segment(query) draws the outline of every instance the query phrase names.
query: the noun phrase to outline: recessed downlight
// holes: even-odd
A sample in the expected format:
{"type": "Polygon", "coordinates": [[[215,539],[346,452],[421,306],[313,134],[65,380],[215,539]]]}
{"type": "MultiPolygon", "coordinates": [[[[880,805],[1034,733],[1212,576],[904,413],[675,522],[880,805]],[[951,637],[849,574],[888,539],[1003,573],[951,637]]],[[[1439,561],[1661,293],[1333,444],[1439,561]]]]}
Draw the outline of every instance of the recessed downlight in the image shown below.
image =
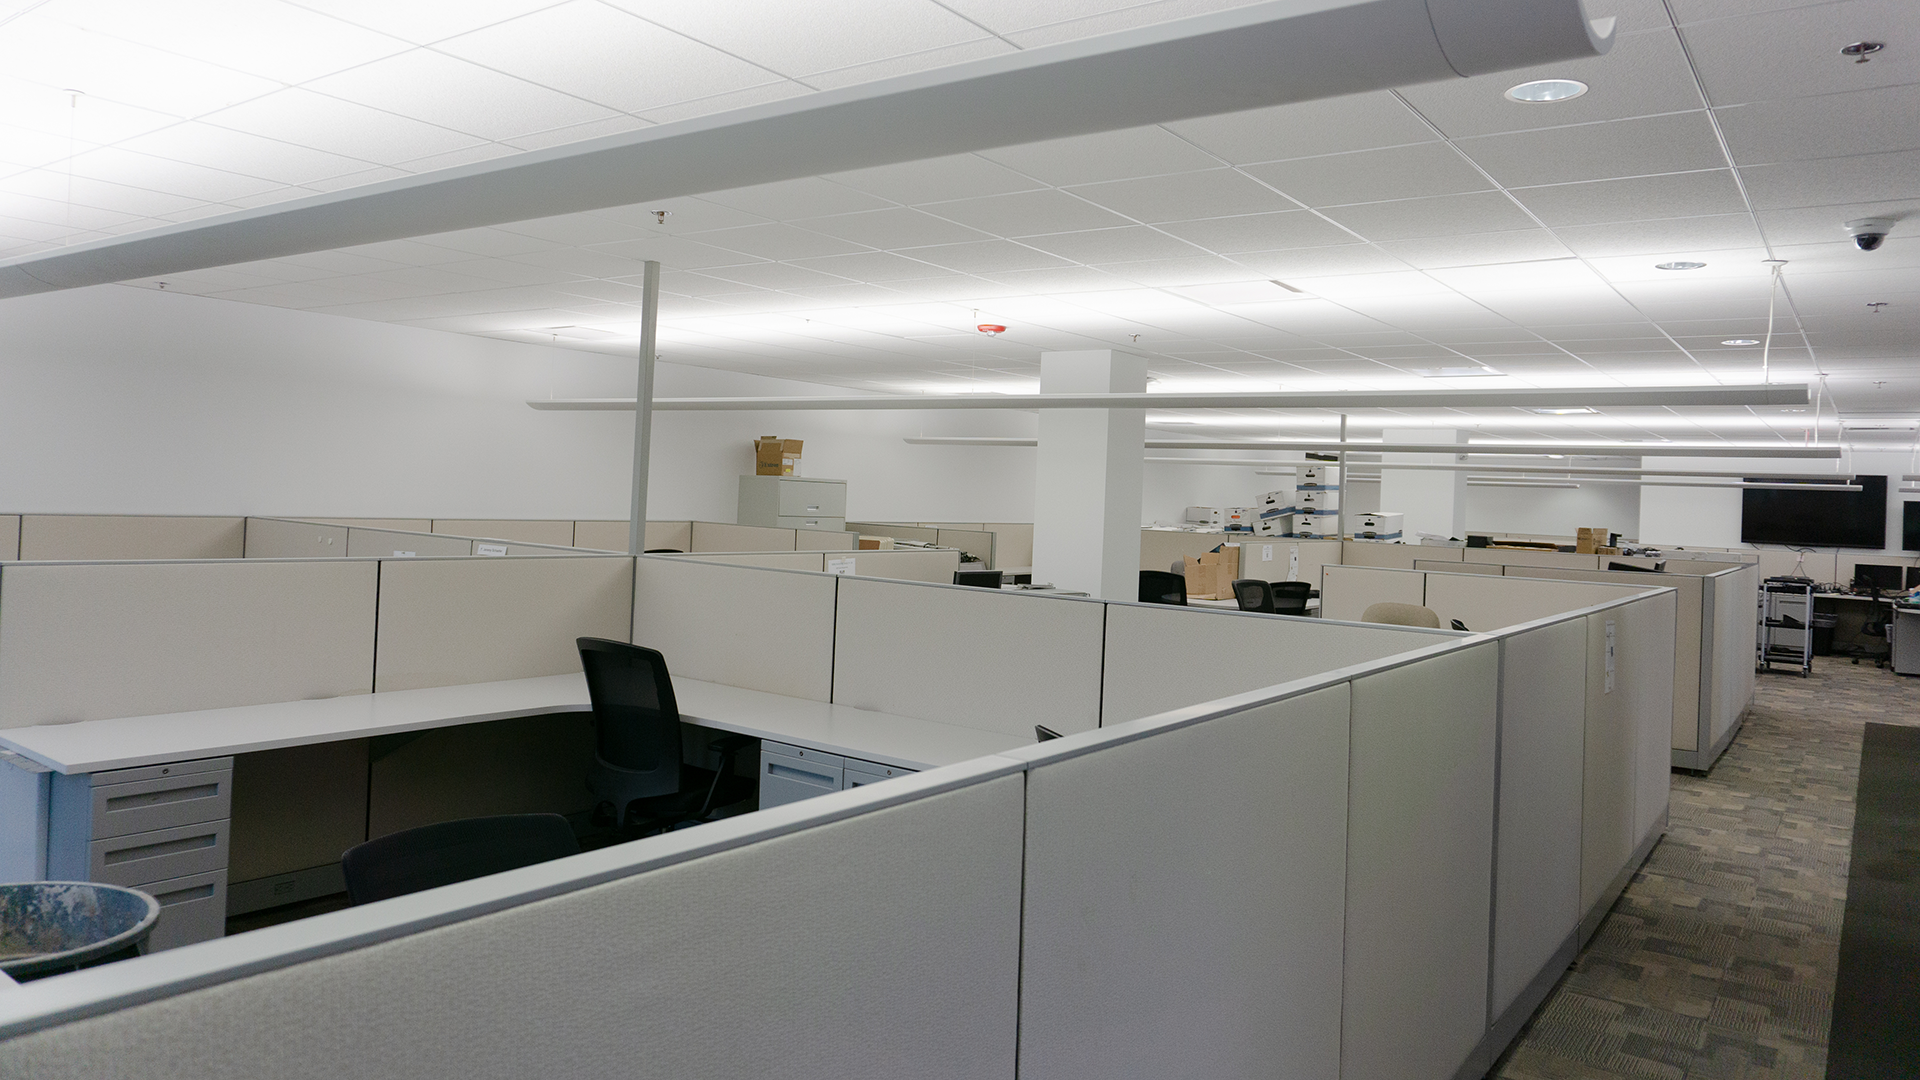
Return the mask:
{"type": "Polygon", "coordinates": [[[1551,407],[1535,408],[1528,410],[1537,414],[1558,416],[1590,414],[1596,414],[1598,410],[1588,407],[1551,407]]]}
{"type": "Polygon", "coordinates": [[[1701,262],[1687,261],[1675,261],[1660,264],[1656,264],[1656,269],[1672,271],[1685,271],[1703,268],[1706,264],[1701,262]]]}
{"type": "Polygon", "coordinates": [[[1761,343],[1756,339],[1742,339],[1730,339],[1721,341],[1720,344],[1724,346],[1753,346],[1761,343]]]}
{"type": "Polygon", "coordinates": [[[1562,79],[1545,79],[1523,83],[1507,89],[1505,96],[1512,101],[1523,103],[1553,103],[1572,99],[1585,94],[1589,88],[1587,84],[1576,80],[1562,79]]]}

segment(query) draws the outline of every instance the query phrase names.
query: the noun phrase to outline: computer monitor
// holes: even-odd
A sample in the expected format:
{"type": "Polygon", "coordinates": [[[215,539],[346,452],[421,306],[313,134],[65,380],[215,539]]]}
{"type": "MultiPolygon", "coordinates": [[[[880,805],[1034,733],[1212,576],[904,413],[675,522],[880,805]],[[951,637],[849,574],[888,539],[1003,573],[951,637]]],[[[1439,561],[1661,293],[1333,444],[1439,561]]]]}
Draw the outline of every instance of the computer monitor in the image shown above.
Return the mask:
{"type": "Polygon", "coordinates": [[[1920,587],[1920,566],[1910,566],[1905,568],[1905,587],[1910,590],[1920,587]]]}
{"type": "Polygon", "coordinates": [[[1646,567],[1634,564],[1615,561],[1609,561],[1607,569],[1613,571],[1650,572],[1664,572],[1664,562],[1660,563],[1653,567],[1646,567]]]}
{"type": "Polygon", "coordinates": [[[999,589],[1002,584],[1002,573],[997,570],[955,570],[954,575],[954,584],[959,585],[999,589]]]}
{"type": "Polygon", "coordinates": [[[1876,587],[1883,592],[1895,592],[1904,589],[1904,567],[1896,564],[1879,564],[1859,563],[1855,565],[1853,582],[1856,590],[1876,587]]]}

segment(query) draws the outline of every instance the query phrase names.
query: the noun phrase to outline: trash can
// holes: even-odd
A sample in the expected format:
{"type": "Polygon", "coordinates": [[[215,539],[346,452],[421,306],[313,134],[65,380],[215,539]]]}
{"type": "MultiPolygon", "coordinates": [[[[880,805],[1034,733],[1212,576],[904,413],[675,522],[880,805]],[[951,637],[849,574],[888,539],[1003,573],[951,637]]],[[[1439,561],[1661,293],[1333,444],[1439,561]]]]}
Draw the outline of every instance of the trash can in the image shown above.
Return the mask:
{"type": "Polygon", "coordinates": [[[1814,656],[1831,656],[1837,615],[1814,613],[1811,618],[1811,651],[1814,656]]]}
{"type": "Polygon", "coordinates": [[[154,897],[134,889],[91,882],[32,882],[0,884],[0,971],[21,982],[139,955],[159,916],[160,906],[154,897]]]}

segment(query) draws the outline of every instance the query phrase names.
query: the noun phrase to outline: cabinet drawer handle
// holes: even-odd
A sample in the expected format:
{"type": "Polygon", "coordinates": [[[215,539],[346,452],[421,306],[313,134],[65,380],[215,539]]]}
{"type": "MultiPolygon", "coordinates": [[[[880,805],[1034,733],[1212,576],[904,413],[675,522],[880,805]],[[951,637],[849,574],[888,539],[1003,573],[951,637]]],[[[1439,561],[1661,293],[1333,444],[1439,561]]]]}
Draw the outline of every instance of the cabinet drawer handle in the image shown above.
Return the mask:
{"type": "Polygon", "coordinates": [[[155,898],[163,907],[196,900],[211,898],[215,892],[215,885],[210,882],[195,886],[191,886],[165,893],[155,894],[155,898]]]}
{"type": "Polygon", "coordinates": [[[215,783],[147,793],[111,797],[106,800],[106,811],[111,812],[161,805],[195,799],[214,798],[219,795],[219,785],[215,783]]]}
{"type": "Polygon", "coordinates": [[[767,767],[768,775],[824,785],[832,784],[832,778],[828,776],[793,768],[776,763],[769,763],[767,767]]]}
{"type": "Polygon", "coordinates": [[[110,866],[122,863],[198,850],[215,846],[217,842],[217,834],[210,833],[105,852],[103,863],[110,866]]]}

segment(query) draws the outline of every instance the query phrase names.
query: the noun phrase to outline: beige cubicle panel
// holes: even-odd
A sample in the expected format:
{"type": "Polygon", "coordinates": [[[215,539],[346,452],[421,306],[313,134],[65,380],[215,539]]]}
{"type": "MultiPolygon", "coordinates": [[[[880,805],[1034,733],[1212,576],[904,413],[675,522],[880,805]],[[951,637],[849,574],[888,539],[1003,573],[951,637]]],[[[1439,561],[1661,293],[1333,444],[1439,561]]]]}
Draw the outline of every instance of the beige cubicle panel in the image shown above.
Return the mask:
{"type": "Polygon", "coordinates": [[[1412,562],[1412,570],[1475,574],[1499,576],[1504,573],[1504,566],[1499,564],[1457,561],[1440,561],[1421,558],[1412,562]]]}
{"type": "Polygon", "coordinates": [[[285,519],[250,517],[246,519],[244,557],[252,559],[273,558],[339,558],[347,555],[349,530],[346,526],[285,519]]]}
{"type": "Polygon", "coordinates": [[[853,562],[852,573],[859,576],[952,585],[955,571],[961,568],[960,553],[954,550],[909,549],[825,553],[825,559],[830,563],[836,560],[853,562]]]}
{"type": "MultiPolygon", "coordinates": [[[[1251,534],[1206,533],[1146,528],[1141,531],[1140,569],[1167,571],[1174,564],[1189,556],[1197,557],[1226,543],[1240,543],[1243,536],[1252,541],[1251,534]]],[[[1275,538],[1276,545],[1283,541],[1275,538]]]]}
{"type": "Polygon", "coordinates": [[[1462,549],[1412,544],[1354,541],[1342,541],[1340,562],[1344,565],[1412,569],[1416,560],[1461,563],[1462,549]]]}
{"type": "Polygon", "coordinates": [[[1663,592],[1640,603],[1608,609],[1588,616],[1581,906],[1587,920],[1581,936],[1591,935],[1603,913],[1593,909],[1623,883],[1622,873],[1631,873],[1631,858],[1653,820],[1664,821],[1670,769],[1669,727],[1675,592],[1663,592]],[[1613,671],[1609,673],[1608,652],[1613,654],[1613,671]]]}
{"type": "Polygon", "coordinates": [[[423,532],[418,533],[351,527],[348,531],[346,556],[356,557],[389,558],[452,556],[469,556],[473,554],[473,543],[468,537],[438,536],[423,532]]]}
{"type": "Polygon", "coordinates": [[[472,553],[478,556],[497,556],[501,555],[538,557],[543,556],[558,556],[591,553],[568,546],[551,546],[531,543],[507,542],[495,542],[483,539],[474,539],[472,543],[472,553]]]}
{"type": "Polygon", "coordinates": [[[1487,1031],[1497,735],[1498,643],[1489,641],[1353,679],[1350,747],[1341,1076],[1441,1078],[1482,1075],[1492,1062],[1465,1069],[1487,1031]]]}
{"type": "Polygon", "coordinates": [[[691,523],[691,546],[687,549],[691,552],[718,552],[737,551],[754,552],[795,550],[795,529],[696,521],[691,523]]]}
{"type": "Polygon", "coordinates": [[[9,727],[156,714],[361,693],[371,690],[378,569],[372,562],[235,560],[214,562],[10,564],[0,569],[0,712],[9,727]]]}
{"type": "Polygon", "coordinates": [[[966,530],[943,527],[937,530],[937,543],[939,547],[957,549],[979,560],[984,570],[998,568],[995,546],[996,539],[994,533],[977,530],[966,530]]]}
{"type": "Polygon", "coordinates": [[[1384,602],[1425,605],[1425,576],[1420,573],[1386,568],[1327,565],[1322,568],[1320,588],[1322,593],[1320,615],[1324,619],[1358,623],[1368,606],[1384,602]]]}
{"type": "Polygon", "coordinates": [[[833,698],[836,577],[721,564],[696,557],[642,556],[635,560],[632,641],[663,652],[671,672],[690,678],[824,702],[833,698]]]}
{"type": "Polygon", "coordinates": [[[1602,568],[1602,556],[1586,554],[1525,549],[1481,548],[1460,549],[1465,561],[1522,566],[1539,566],[1596,570],[1602,568]]]}
{"type": "Polygon", "coordinates": [[[1451,635],[1407,628],[1347,625],[1325,621],[1172,606],[1113,603],[1107,606],[1103,686],[1102,727],[1144,717],[1199,702],[1259,689],[1406,652],[1450,639],[1451,635]]]}
{"type": "MultiPolygon", "coordinates": [[[[616,521],[581,520],[574,522],[574,535],[572,546],[585,549],[615,552],[629,551],[630,522],[624,520],[616,521]]],[[[648,521],[645,526],[644,549],[670,549],[683,552],[690,549],[692,522],[688,521],[648,521]]]]}
{"type": "Polygon", "coordinates": [[[0,562],[19,559],[19,550],[21,517],[17,515],[0,515],[0,562]]]}
{"type": "Polygon", "coordinates": [[[835,551],[858,550],[858,534],[853,532],[824,530],[794,529],[795,543],[795,550],[804,551],[835,551]]]}
{"type": "Polygon", "coordinates": [[[425,533],[432,532],[432,519],[394,518],[347,518],[331,516],[313,516],[298,519],[341,525],[353,528],[362,528],[392,531],[425,533]]]}
{"type": "Polygon", "coordinates": [[[1067,734],[1099,726],[1104,605],[1097,601],[961,587],[938,587],[851,577],[840,579],[833,668],[833,702],[1029,738],[1038,723],[1067,734]]]}
{"type": "Polygon", "coordinates": [[[1472,631],[1487,632],[1623,598],[1661,585],[1655,582],[1641,587],[1584,582],[1471,574],[1426,572],[1425,577],[1425,605],[1438,615],[1443,626],[1457,619],[1472,631]]]}
{"type": "Polygon", "coordinates": [[[1051,1077],[1336,1077],[1340,1074],[1341,984],[1347,843],[1349,686],[1340,684],[1199,723],[1164,727],[1137,739],[1060,760],[1035,762],[1028,775],[1024,935],[1021,975],[1020,1075],[1051,1077]]]}
{"type": "Polygon", "coordinates": [[[1704,768],[1712,763],[1711,753],[1722,750],[1753,701],[1757,677],[1753,661],[1757,650],[1757,620],[1755,615],[1762,574],[1758,566],[1751,566],[1716,574],[1707,579],[1713,591],[1712,620],[1713,663],[1708,676],[1709,700],[1706,729],[1708,757],[1689,767],[1704,768]]]}
{"type": "MultiPolygon", "coordinates": [[[[118,1008],[0,1041],[0,1075],[56,1080],[144,1074],[191,1075],[199,1080],[406,1075],[414,1080],[565,1075],[970,1080],[1013,1077],[1018,1025],[1024,778],[963,765],[705,827],[617,846],[325,917],[319,923],[374,928],[350,948],[286,955],[184,992],[121,1001],[118,1008]]],[[[221,949],[287,950],[282,926],[221,949]]]]}
{"type": "Polygon", "coordinates": [[[875,536],[880,536],[919,541],[931,544],[938,542],[938,529],[898,523],[868,522],[850,521],[846,523],[848,531],[875,536]]]}
{"type": "Polygon", "coordinates": [[[1032,563],[1033,523],[1011,523],[985,522],[980,528],[994,534],[996,568],[1009,568],[1030,567],[1032,563]]]}
{"type": "Polygon", "coordinates": [[[560,674],[580,670],[575,638],[585,636],[629,640],[633,591],[633,559],[625,556],[575,556],[550,558],[389,559],[380,561],[378,654],[375,669],[375,689],[385,691],[560,674]]]}
{"type": "Polygon", "coordinates": [[[575,527],[572,520],[433,519],[430,532],[451,535],[515,541],[523,543],[567,547],[573,546],[575,527]]]}
{"type": "Polygon", "coordinates": [[[678,555],[665,557],[695,559],[734,565],[820,572],[825,570],[825,561],[828,556],[821,552],[809,551],[728,552],[708,552],[682,556],[678,555]]]}
{"type": "Polygon", "coordinates": [[[245,556],[245,518],[214,516],[58,515],[29,514],[21,516],[18,557],[23,560],[117,560],[238,559],[245,556]]]}

